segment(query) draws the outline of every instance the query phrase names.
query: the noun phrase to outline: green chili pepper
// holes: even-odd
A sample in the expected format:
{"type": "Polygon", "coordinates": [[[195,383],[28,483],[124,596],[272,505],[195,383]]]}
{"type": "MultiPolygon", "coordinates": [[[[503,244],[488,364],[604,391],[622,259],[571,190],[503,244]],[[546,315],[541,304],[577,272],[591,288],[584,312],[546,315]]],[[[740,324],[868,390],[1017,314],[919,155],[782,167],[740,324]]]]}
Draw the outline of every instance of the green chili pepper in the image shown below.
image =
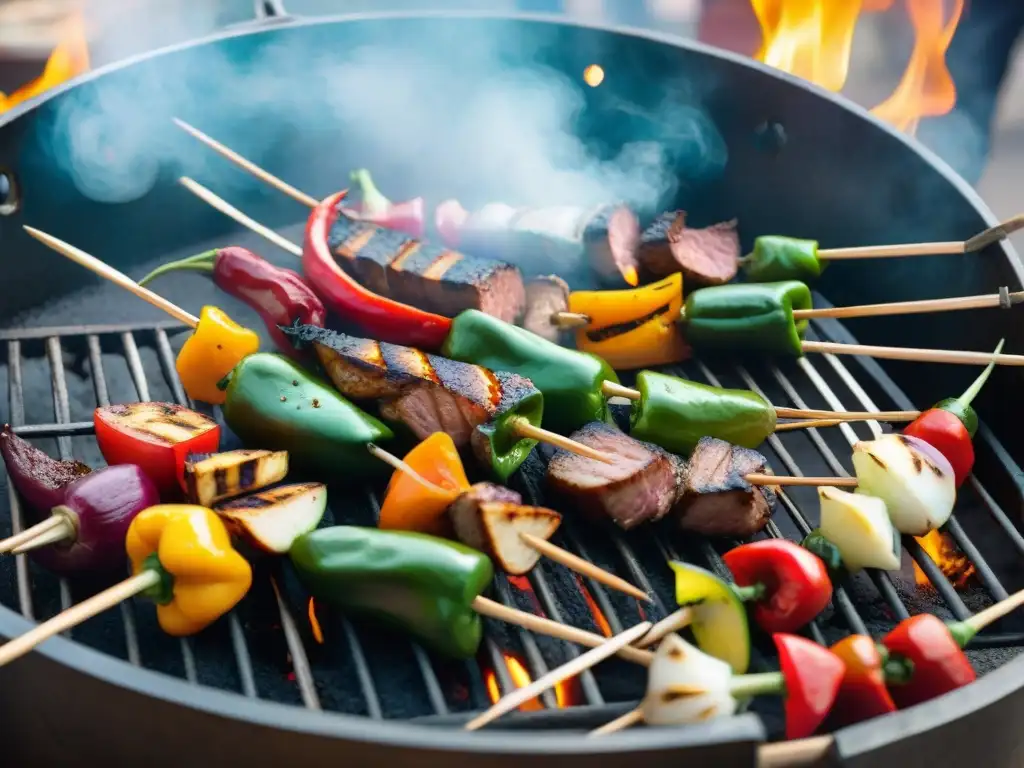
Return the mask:
{"type": "Polygon", "coordinates": [[[826,538],[820,529],[814,529],[801,541],[801,546],[819,557],[824,563],[833,582],[844,573],[844,567],[840,550],[836,545],[826,538]]]}
{"type": "Polygon", "coordinates": [[[753,252],[742,259],[741,264],[747,279],[752,282],[770,282],[786,280],[798,280],[807,281],[819,277],[827,264],[818,258],[818,245],[817,241],[780,236],[762,236],[755,239],[753,252]]]}
{"type": "Polygon", "coordinates": [[[472,438],[472,446],[476,456],[485,465],[489,464],[495,476],[504,483],[517,470],[537,444],[537,440],[518,436],[513,426],[516,420],[522,419],[537,427],[541,427],[542,417],[546,411],[543,394],[535,388],[518,387],[515,396],[503,397],[496,414],[492,420],[477,427],[472,438]]]}
{"type": "Polygon", "coordinates": [[[474,363],[493,370],[515,373],[530,379],[544,396],[545,428],[568,435],[585,424],[595,421],[612,422],[602,387],[604,381],[619,383],[617,375],[605,361],[595,355],[566,348],[477,310],[466,310],[455,318],[442,350],[443,355],[460,361],[474,363]]]}
{"type": "Polygon", "coordinates": [[[812,305],[810,290],[805,284],[797,281],[784,281],[773,283],[730,284],[699,289],[688,295],[681,319],[686,325],[687,338],[696,347],[729,350],[754,350],[770,353],[802,356],[801,339],[808,325],[807,319],[795,321],[792,312],[796,309],[810,309],[812,305]]]}
{"type": "Polygon", "coordinates": [[[776,428],[776,415],[774,407],[753,391],[746,390],[724,389],[646,370],[637,374],[636,387],[641,395],[640,399],[632,401],[630,434],[639,440],[654,443],[674,453],[690,454],[701,437],[709,436],[748,448],[757,448],[776,428]]]}
{"type": "Polygon", "coordinates": [[[273,450],[288,450],[291,462],[330,477],[345,473],[355,476],[389,471],[386,465],[371,456],[366,449],[368,443],[384,444],[394,437],[389,428],[340,396],[330,384],[310,375],[289,359],[278,354],[256,353],[244,358],[218,386],[226,391],[226,400],[222,407],[226,423],[237,436],[250,446],[273,450]]]}
{"type": "Polygon", "coordinates": [[[474,600],[489,584],[493,576],[493,566],[487,556],[463,545],[421,533],[382,530],[351,526],[337,526],[317,530],[299,537],[288,553],[300,579],[313,596],[343,610],[372,617],[409,633],[431,649],[448,657],[467,658],[476,654],[482,635],[481,619],[472,606],[474,600]]]}

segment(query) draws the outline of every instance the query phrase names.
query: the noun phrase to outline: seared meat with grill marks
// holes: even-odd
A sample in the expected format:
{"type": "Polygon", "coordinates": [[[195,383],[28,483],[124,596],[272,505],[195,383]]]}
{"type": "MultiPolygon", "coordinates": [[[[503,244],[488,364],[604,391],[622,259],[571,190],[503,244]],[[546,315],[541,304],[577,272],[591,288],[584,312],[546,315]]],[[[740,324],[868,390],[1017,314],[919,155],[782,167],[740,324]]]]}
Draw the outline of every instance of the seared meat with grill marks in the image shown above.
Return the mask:
{"type": "Polygon", "coordinates": [[[737,220],[715,224],[705,228],[687,228],[685,223],[686,213],[681,211],[662,214],[643,232],[637,258],[645,273],[653,277],[660,278],[682,271],[685,280],[699,286],[722,285],[734,278],[738,270],[740,254],[740,244],[736,228],[737,220]]]}
{"type": "Polygon", "coordinates": [[[539,552],[521,539],[520,533],[531,534],[546,541],[554,533],[561,523],[561,516],[555,511],[541,507],[523,506],[521,495],[505,487],[486,482],[475,484],[451,504],[449,512],[457,537],[461,542],[492,557],[503,570],[514,575],[524,574],[534,566],[541,556],[539,552]]]}
{"type": "Polygon", "coordinates": [[[711,536],[749,537],[764,528],[770,518],[777,499],[778,486],[753,486],[744,479],[750,473],[771,474],[767,459],[757,451],[737,446],[715,438],[705,437],[697,443],[685,473],[682,492],[674,510],[683,529],[711,536]]]}
{"type": "Polygon", "coordinates": [[[559,343],[561,329],[552,323],[552,315],[568,310],[569,285],[557,275],[549,275],[535,278],[526,284],[526,308],[522,323],[524,328],[552,342],[559,343]]]}
{"type": "Polygon", "coordinates": [[[638,248],[641,236],[639,222],[635,214],[626,206],[611,205],[603,207],[587,223],[582,236],[591,268],[607,281],[616,283],[623,279],[632,286],[637,284],[638,248]]]}
{"type": "Polygon", "coordinates": [[[302,342],[313,344],[320,361],[331,380],[342,394],[353,399],[376,399],[380,401],[380,413],[385,419],[404,422],[420,440],[437,431],[447,432],[460,449],[472,440],[477,427],[490,421],[536,391],[530,381],[515,374],[491,371],[480,366],[454,361],[407,347],[350,336],[314,326],[299,326],[284,330],[287,335],[302,342]]]}
{"type": "Polygon", "coordinates": [[[657,520],[667,513],[676,501],[685,468],[685,461],[655,445],[638,441],[606,423],[592,422],[571,435],[572,439],[615,457],[614,463],[608,464],[559,450],[549,463],[546,478],[549,488],[557,495],[576,508],[591,515],[608,517],[622,528],[629,529],[643,522],[657,520]]]}
{"type": "Polygon", "coordinates": [[[366,287],[379,294],[451,318],[466,309],[474,308],[510,323],[518,321],[525,307],[525,291],[520,270],[512,264],[468,255],[410,238],[405,234],[352,219],[340,213],[330,231],[327,243],[340,265],[366,287]]]}

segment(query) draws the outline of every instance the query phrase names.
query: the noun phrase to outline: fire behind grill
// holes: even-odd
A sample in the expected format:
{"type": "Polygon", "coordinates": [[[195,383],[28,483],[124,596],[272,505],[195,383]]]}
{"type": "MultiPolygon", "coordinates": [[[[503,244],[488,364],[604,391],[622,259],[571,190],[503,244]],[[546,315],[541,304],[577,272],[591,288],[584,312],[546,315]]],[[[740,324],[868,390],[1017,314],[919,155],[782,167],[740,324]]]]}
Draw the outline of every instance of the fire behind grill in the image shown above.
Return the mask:
{"type": "MultiPolygon", "coordinates": [[[[464,663],[435,659],[404,637],[314,606],[279,561],[258,559],[253,591],[234,613],[194,639],[176,640],[161,634],[150,606],[134,601],[72,630],[72,639],[133,664],[239,695],[329,712],[456,726],[528,676],[534,679],[579,653],[579,648],[488,620],[479,657],[464,663]]],[[[6,396],[8,418],[20,433],[54,455],[79,458],[94,466],[103,463],[92,438],[91,411],[98,404],[155,399],[189,404],[174,371],[174,353],[185,337],[180,328],[166,323],[0,331],[0,395],[6,396]]],[[[837,588],[831,610],[809,627],[807,635],[826,644],[854,631],[879,636],[908,615],[929,611],[945,618],[963,618],[1020,587],[1024,539],[993,497],[973,477],[961,492],[956,514],[945,528],[976,570],[959,592],[911,537],[903,544],[931,584],[918,588],[909,557],[901,573],[862,573],[837,588]]],[[[544,560],[526,579],[497,576],[492,595],[502,602],[595,632],[616,633],[643,619],[659,620],[675,607],[667,560],[682,559],[728,575],[719,555],[735,543],[682,535],[667,524],[626,532],[567,518],[555,542],[638,584],[654,596],[654,604],[644,606],[544,560]]],[[[779,405],[873,410],[913,407],[875,363],[859,360],[848,367],[835,357],[762,365],[719,359],[690,363],[672,372],[715,385],[752,388],[779,405]]],[[[529,717],[512,716],[491,727],[590,728],[606,721],[643,695],[644,670],[615,659],[540,697],[529,717]]],[[[124,574],[68,582],[54,577],[24,557],[0,559],[0,602],[31,619],[44,620],[124,574]]],[[[813,475],[849,475],[849,439],[871,439],[871,425],[856,424],[834,429],[774,435],[763,449],[776,472],[813,475]]],[[[816,490],[793,487],[782,494],[774,519],[762,535],[799,539],[818,523],[816,490]]],[[[973,642],[968,654],[980,674],[999,666],[1018,653],[1024,642],[1021,623],[1011,618],[973,642]]],[[[374,524],[382,488],[331,487],[328,523],[374,524]]],[[[983,425],[978,439],[989,477],[1020,472],[983,425]]],[[[534,454],[512,484],[531,503],[542,503],[543,459],[534,454]]],[[[0,507],[0,534],[23,529],[28,522],[9,484],[0,507]]],[[[775,699],[760,699],[752,705],[773,737],[781,735],[781,712],[775,699]]],[[[839,323],[830,320],[814,326],[811,338],[851,341],[839,323]]],[[[769,644],[759,635],[751,670],[762,671],[776,664],[769,644]]],[[[211,288],[187,277],[193,304],[211,288]]],[[[815,306],[828,304],[816,295],[815,306]]]]}

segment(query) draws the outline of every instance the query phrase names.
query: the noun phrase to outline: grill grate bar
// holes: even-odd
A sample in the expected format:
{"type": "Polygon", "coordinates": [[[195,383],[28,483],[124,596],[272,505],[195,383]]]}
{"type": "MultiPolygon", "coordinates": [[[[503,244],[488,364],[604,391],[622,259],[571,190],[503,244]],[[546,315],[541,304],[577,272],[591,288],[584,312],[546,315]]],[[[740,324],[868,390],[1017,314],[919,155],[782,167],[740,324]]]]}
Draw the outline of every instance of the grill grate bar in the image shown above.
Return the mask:
{"type": "Polygon", "coordinates": [[[174,354],[165,328],[160,327],[156,331],[157,352],[165,378],[170,383],[174,397],[176,403],[190,407],[194,405],[185,392],[177,373],[174,354]]]}
{"type": "Polygon", "coordinates": [[[352,656],[355,664],[357,675],[369,717],[373,719],[382,719],[383,715],[379,697],[361,644],[353,626],[347,617],[343,617],[341,624],[352,656]]]}
{"type": "MultiPolygon", "coordinates": [[[[23,385],[21,361],[21,341],[13,340],[7,343],[8,363],[8,376],[9,418],[12,425],[21,425],[25,421],[23,394],[23,385]]],[[[31,595],[30,583],[26,558],[21,556],[15,558],[15,569],[20,613],[29,620],[35,619],[31,595]]],[[[12,483],[8,482],[8,492],[12,530],[12,534],[16,534],[25,529],[20,503],[12,483]]]]}
{"type": "MultiPolygon", "coordinates": [[[[532,678],[536,679],[546,674],[549,670],[542,656],[532,633],[517,626],[514,631],[520,642],[532,678]]],[[[511,586],[508,581],[507,575],[496,568],[495,581],[500,595],[506,605],[514,606],[515,602],[511,596],[511,586]]],[[[557,708],[557,703],[553,689],[549,688],[542,693],[539,698],[546,708],[557,708]]],[[[503,693],[508,693],[516,687],[507,690],[503,689],[503,693]]],[[[542,575],[538,574],[538,579],[543,579],[542,575]]],[[[504,669],[506,665],[503,661],[501,665],[504,669]]]]}
{"type": "Polygon", "coordinates": [[[999,525],[1006,537],[1010,541],[1020,554],[1024,556],[1024,537],[1008,517],[1002,508],[977,479],[972,475],[970,479],[971,486],[983,501],[991,516],[999,525]]]}
{"type": "MultiPolygon", "coordinates": [[[[63,355],[59,338],[50,336],[46,341],[46,353],[50,371],[52,393],[55,418],[58,424],[70,422],[70,408],[63,364],[63,355]]],[[[61,610],[66,610],[72,605],[72,600],[69,585],[66,578],[62,576],[58,579],[61,606],[61,610]]],[[[62,435],[57,440],[59,459],[64,460],[72,459],[72,449],[70,438],[62,435]]],[[[69,630],[60,634],[67,636],[71,634],[69,630]]]]}
{"type": "Polygon", "coordinates": [[[95,430],[92,422],[70,422],[65,424],[57,423],[25,425],[18,427],[12,426],[15,432],[21,437],[37,437],[41,438],[50,437],[62,438],[67,437],[93,434],[95,430]]]}
{"type": "Polygon", "coordinates": [[[229,628],[233,651],[238,662],[238,668],[242,692],[246,697],[257,698],[258,694],[255,681],[252,663],[242,626],[236,614],[232,611],[229,615],[229,628]]]}
{"type": "Polygon", "coordinates": [[[309,709],[320,710],[321,706],[307,656],[295,622],[290,610],[282,597],[275,580],[271,579],[272,586],[280,616],[281,627],[284,635],[292,666],[303,703],[309,709]]]}

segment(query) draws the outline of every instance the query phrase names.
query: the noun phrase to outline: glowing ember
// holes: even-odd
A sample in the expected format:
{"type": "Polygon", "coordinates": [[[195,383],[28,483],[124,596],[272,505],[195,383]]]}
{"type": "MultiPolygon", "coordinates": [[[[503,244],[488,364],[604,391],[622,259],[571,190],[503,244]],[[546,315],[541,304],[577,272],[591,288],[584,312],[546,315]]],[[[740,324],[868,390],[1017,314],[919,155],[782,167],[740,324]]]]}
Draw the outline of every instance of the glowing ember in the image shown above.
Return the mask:
{"type": "Polygon", "coordinates": [[[324,640],[322,630],[315,611],[315,602],[312,597],[309,599],[307,612],[310,625],[313,636],[318,644],[323,644],[324,640]]]}
{"type": "MultiPolygon", "coordinates": [[[[523,662],[515,656],[504,652],[502,655],[512,681],[517,689],[528,685],[532,679],[523,662]]],[[[562,708],[573,706],[579,699],[576,680],[572,678],[555,686],[554,691],[557,707],[562,708]]],[[[496,674],[489,668],[484,675],[488,695],[492,703],[496,702],[502,697],[496,674]]],[[[545,708],[538,697],[528,701],[519,707],[520,711],[535,711],[545,708]]]]}
{"type": "Polygon", "coordinates": [[[921,118],[946,114],[953,109],[956,101],[956,88],[945,62],[945,55],[951,42],[964,7],[964,0],[956,0],[950,20],[943,25],[944,5],[943,0],[906,0],[908,13],[915,31],[915,43],[907,68],[900,82],[891,96],[872,110],[873,114],[903,131],[914,134],[921,118]]]}
{"type": "Polygon", "coordinates": [[[762,45],[755,58],[771,66],[810,81],[831,91],[841,90],[847,78],[854,31],[861,9],[861,0],[750,0],[762,31],[762,45]]]}
{"type": "MultiPolygon", "coordinates": [[[[958,550],[953,540],[946,534],[933,530],[925,536],[916,539],[926,553],[939,567],[942,572],[957,589],[965,588],[975,571],[975,567],[966,556],[958,550]]],[[[930,584],[928,578],[916,563],[914,563],[915,580],[918,585],[925,586],[930,584]]]]}
{"type": "Polygon", "coordinates": [[[603,68],[596,64],[591,64],[583,71],[583,80],[591,87],[597,87],[603,82],[605,75],[603,68]]]}
{"type": "Polygon", "coordinates": [[[90,63],[84,23],[80,14],[75,13],[70,16],[60,37],[60,41],[52,52],[40,77],[24,85],[9,95],[0,92],[0,114],[90,69],[90,63]]]}
{"type": "Polygon", "coordinates": [[[611,637],[613,634],[610,626],[606,618],[600,610],[591,594],[585,585],[580,575],[576,574],[575,577],[577,582],[595,623],[598,628],[605,637],[611,637]]]}

